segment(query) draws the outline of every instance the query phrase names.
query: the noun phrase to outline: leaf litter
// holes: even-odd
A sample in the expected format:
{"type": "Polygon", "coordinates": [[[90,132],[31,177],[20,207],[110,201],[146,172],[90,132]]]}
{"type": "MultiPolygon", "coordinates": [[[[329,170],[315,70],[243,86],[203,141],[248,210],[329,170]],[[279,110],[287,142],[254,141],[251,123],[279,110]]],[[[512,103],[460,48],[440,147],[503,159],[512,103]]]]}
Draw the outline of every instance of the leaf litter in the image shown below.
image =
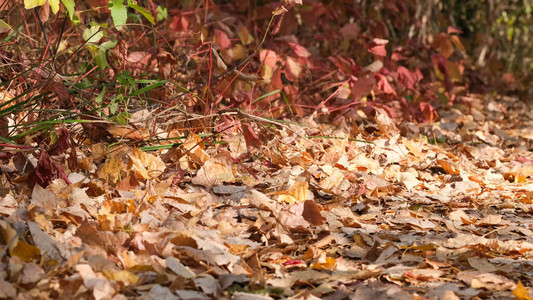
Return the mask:
{"type": "Polygon", "coordinates": [[[204,147],[200,137],[188,136],[180,154],[167,155],[163,152],[146,152],[127,146],[108,150],[101,159],[99,150],[84,154],[94,163],[83,175],[92,174],[67,186],[62,176],[51,181],[45,189],[36,183],[31,193],[6,194],[1,203],[3,217],[0,226],[5,247],[3,254],[7,275],[2,282],[5,297],[18,292],[61,297],[92,297],[96,299],[127,298],[131,297],[181,299],[233,298],[237,299],[306,298],[340,299],[345,297],[410,299],[414,297],[449,299],[476,297],[528,297],[523,282],[529,283],[533,270],[533,223],[529,220],[533,191],[531,180],[532,152],[500,150],[507,143],[520,143],[520,135],[500,143],[500,147],[476,140],[490,137],[490,130],[478,135],[471,134],[477,127],[459,133],[440,131],[447,138],[462,138],[462,143],[444,147],[402,137],[385,117],[378,124],[385,135],[376,136],[370,144],[344,139],[350,134],[330,125],[303,128],[306,137],[319,130],[322,136],[338,136],[343,139],[307,139],[284,127],[267,129],[279,136],[254,152],[254,159],[237,161],[233,154],[222,147],[204,147]],[[177,179],[171,169],[177,167],[191,175],[177,179]],[[262,161],[276,164],[268,168],[262,161]]]}

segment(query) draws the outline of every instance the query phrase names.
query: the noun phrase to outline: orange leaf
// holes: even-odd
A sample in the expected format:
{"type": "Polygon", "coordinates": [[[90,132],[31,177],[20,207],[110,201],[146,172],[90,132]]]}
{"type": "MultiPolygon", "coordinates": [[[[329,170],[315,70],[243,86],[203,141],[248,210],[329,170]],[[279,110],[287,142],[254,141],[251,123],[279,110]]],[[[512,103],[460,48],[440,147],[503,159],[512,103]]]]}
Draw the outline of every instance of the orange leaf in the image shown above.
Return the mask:
{"type": "Polygon", "coordinates": [[[447,34],[443,33],[440,33],[435,39],[432,46],[436,49],[440,49],[440,53],[446,58],[448,58],[452,55],[454,50],[453,45],[449,38],[447,34]]]}
{"type": "Polygon", "coordinates": [[[451,163],[445,160],[438,159],[437,162],[441,168],[442,167],[446,172],[446,173],[454,175],[459,174],[459,171],[456,170],[451,164],[451,163]]]}
{"type": "Polygon", "coordinates": [[[464,54],[466,53],[466,51],[460,40],[458,36],[454,35],[451,35],[450,37],[450,41],[454,44],[459,51],[464,54]]]}
{"type": "Polygon", "coordinates": [[[518,281],[514,290],[512,292],[512,296],[513,294],[516,298],[517,299],[530,300],[532,299],[528,291],[521,282],[522,281],[518,281]]]}
{"type": "Polygon", "coordinates": [[[310,266],[311,269],[322,270],[329,270],[331,271],[335,268],[336,262],[335,258],[329,257],[327,257],[325,262],[323,263],[318,262],[314,263],[313,262],[310,266]]]}
{"type": "Polygon", "coordinates": [[[118,138],[123,138],[135,140],[139,141],[144,139],[145,138],[141,132],[129,126],[117,125],[112,125],[107,129],[108,131],[113,137],[118,138]]]}

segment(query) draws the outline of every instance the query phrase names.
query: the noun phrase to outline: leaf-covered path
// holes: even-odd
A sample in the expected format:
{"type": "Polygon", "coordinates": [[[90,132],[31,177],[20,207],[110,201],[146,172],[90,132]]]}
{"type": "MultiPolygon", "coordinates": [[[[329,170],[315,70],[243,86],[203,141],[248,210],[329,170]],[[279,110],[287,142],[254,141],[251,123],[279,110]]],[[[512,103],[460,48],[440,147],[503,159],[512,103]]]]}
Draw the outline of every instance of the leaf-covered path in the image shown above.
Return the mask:
{"type": "Polygon", "coordinates": [[[370,137],[368,125],[355,121],[350,133],[347,126],[319,125],[308,119],[301,120],[305,126],[283,125],[279,129],[264,127],[258,130],[257,148],[248,147],[243,133],[233,135],[226,149],[200,147],[198,135],[190,135],[178,150],[160,156],[124,146],[109,149],[104,160],[95,144],[86,160],[99,164],[98,171],[87,177],[83,172],[72,172],[68,177],[72,185],[56,179],[46,190],[36,184],[31,195],[6,195],[1,202],[0,212],[7,216],[0,223],[6,246],[2,255],[11,255],[2,265],[7,278],[1,281],[3,297],[11,298],[20,293],[35,297],[117,299],[206,299],[213,298],[252,299],[289,298],[296,299],[461,299],[474,297],[497,299],[514,298],[527,299],[524,285],[532,285],[533,223],[531,219],[533,195],[531,137],[531,110],[522,102],[509,98],[499,102],[483,99],[483,106],[472,105],[473,114],[464,114],[458,109],[443,110],[440,125],[420,126],[404,123],[398,129],[385,114],[375,117],[381,135],[370,137]],[[444,143],[436,145],[410,136],[420,131],[444,143]],[[202,165],[192,176],[176,170],[190,168],[202,165]],[[345,138],[358,131],[357,142],[345,138]],[[116,189],[109,189],[113,181],[118,183],[116,189]],[[100,189],[109,191],[98,197],[100,189]]]}

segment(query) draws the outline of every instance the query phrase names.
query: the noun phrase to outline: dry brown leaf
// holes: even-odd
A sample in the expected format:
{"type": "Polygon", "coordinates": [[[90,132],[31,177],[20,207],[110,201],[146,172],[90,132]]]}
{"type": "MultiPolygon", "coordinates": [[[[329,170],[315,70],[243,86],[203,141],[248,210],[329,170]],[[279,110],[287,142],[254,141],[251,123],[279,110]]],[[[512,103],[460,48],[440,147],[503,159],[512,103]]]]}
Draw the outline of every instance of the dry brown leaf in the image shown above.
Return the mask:
{"type": "Polygon", "coordinates": [[[107,158],[104,164],[100,166],[97,173],[99,178],[104,180],[110,183],[114,184],[121,180],[122,178],[126,177],[126,172],[129,170],[128,165],[129,157],[128,159],[127,149],[122,148],[114,152],[114,149],[111,149],[109,158],[107,158]]]}
{"type": "MultiPolygon", "coordinates": [[[[191,158],[196,164],[203,165],[210,157],[205,151],[204,143],[203,139],[196,134],[190,133],[185,141],[181,146],[186,156],[191,158]]],[[[186,163],[186,159],[182,156],[180,159],[180,164],[185,170],[190,169],[186,163]]]]}
{"type": "Polygon", "coordinates": [[[154,179],[160,176],[164,171],[166,167],[164,163],[161,158],[145,152],[138,148],[134,148],[132,153],[129,154],[131,161],[129,169],[133,171],[137,178],[144,180],[149,179],[154,179]]]}
{"type": "Polygon", "coordinates": [[[201,185],[206,187],[210,187],[218,185],[225,183],[235,182],[236,179],[234,175],[233,166],[233,161],[230,159],[229,154],[221,154],[209,159],[208,159],[202,167],[198,171],[195,177],[193,177],[192,182],[194,184],[201,185]]]}
{"type": "Polygon", "coordinates": [[[315,226],[318,226],[323,225],[326,218],[323,217],[320,212],[320,209],[316,203],[312,200],[305,200],[304,204],[304,208],[302,213],[302,217],[311,224],[315,226]]]}
{"type": "Polygon", "coordinates": [[[291,204],[303,202],[307,199],[308,183],[303,181],[299,182],[296,182],[290,187],[286,190],[275,192],[269,195],[278,195],[278,202],[283,203],[283,202],[291,204]]]}
{"type": "Polygon", "coordinates": [[[193,278],[197,275],[193,272],[187,267],[182,264],[179,259],[172,257],[167,257],[165,263],[166,261],[166,266],[175,273],[180,276],[186,279],[191,279],[193,278]]]}
{"type": "Polygon", "coordinates": [[[112,125],[106,130],[114,137],[120,139],[127,138],[125,139],[130,139],[138,141],[143,140],[149,137],[149,133],[147,131],[145,132],[141,132],[137,130],[130,126],[122,125],[112,125]]]}
{"type": "Polygon", "coordinates": [[[52,237],[45,232],[40,229],[38,224],[33,222],[28,222],[28,226],[34,242],[39,249],[45,254],[51,258],[60,261],[64,259],[68,259],[70,257],[70,253],[64,245],[59,243],[52,237]]]}

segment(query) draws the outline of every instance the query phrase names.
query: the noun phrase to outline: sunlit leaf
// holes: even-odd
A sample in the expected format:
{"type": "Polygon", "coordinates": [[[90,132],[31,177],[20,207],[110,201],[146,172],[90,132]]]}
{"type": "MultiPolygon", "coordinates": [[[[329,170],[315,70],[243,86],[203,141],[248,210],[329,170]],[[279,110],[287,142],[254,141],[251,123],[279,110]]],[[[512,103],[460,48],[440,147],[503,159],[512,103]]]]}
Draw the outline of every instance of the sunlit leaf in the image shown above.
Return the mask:
{"type": "Polygon", "coordinates": [[[24,0],[24,3],[25,9],[30,9],[38,6],[42,6],[46,1],[47,0],[24,0]]]}
{"type": "Polygon", "coordinates": [[[61,0],[67,10],[70,20],[73,20],[74,16],[75,4],[74,0],[61,0]]]}
{"type": "Polygon", "coordinates": [[[530,294],[529,292],[522,283],[521,281],[518,281],[515,288],[512,292],[512,296],[513,294],[516,298],[517,299],[526,300],[530,300],[532,299],[530,294]]]}
{"type": "MultiPolygon", "coordinates": [[[[129,7],[135,10],[143,15],[151,24],[155,24],[155,22],[154,18],[150,12],[144,8],[138,5],[136,1],[128,0],[128,7],[129,7]]],[[[159,18],[159,13],[158,16],[159,18]]]]}
{"type": "Polygon", "coordinates": [[[60,0],[48,0],[49,3],[52,11],[55,15],[58,12],[60,3],[60,0]]]}

